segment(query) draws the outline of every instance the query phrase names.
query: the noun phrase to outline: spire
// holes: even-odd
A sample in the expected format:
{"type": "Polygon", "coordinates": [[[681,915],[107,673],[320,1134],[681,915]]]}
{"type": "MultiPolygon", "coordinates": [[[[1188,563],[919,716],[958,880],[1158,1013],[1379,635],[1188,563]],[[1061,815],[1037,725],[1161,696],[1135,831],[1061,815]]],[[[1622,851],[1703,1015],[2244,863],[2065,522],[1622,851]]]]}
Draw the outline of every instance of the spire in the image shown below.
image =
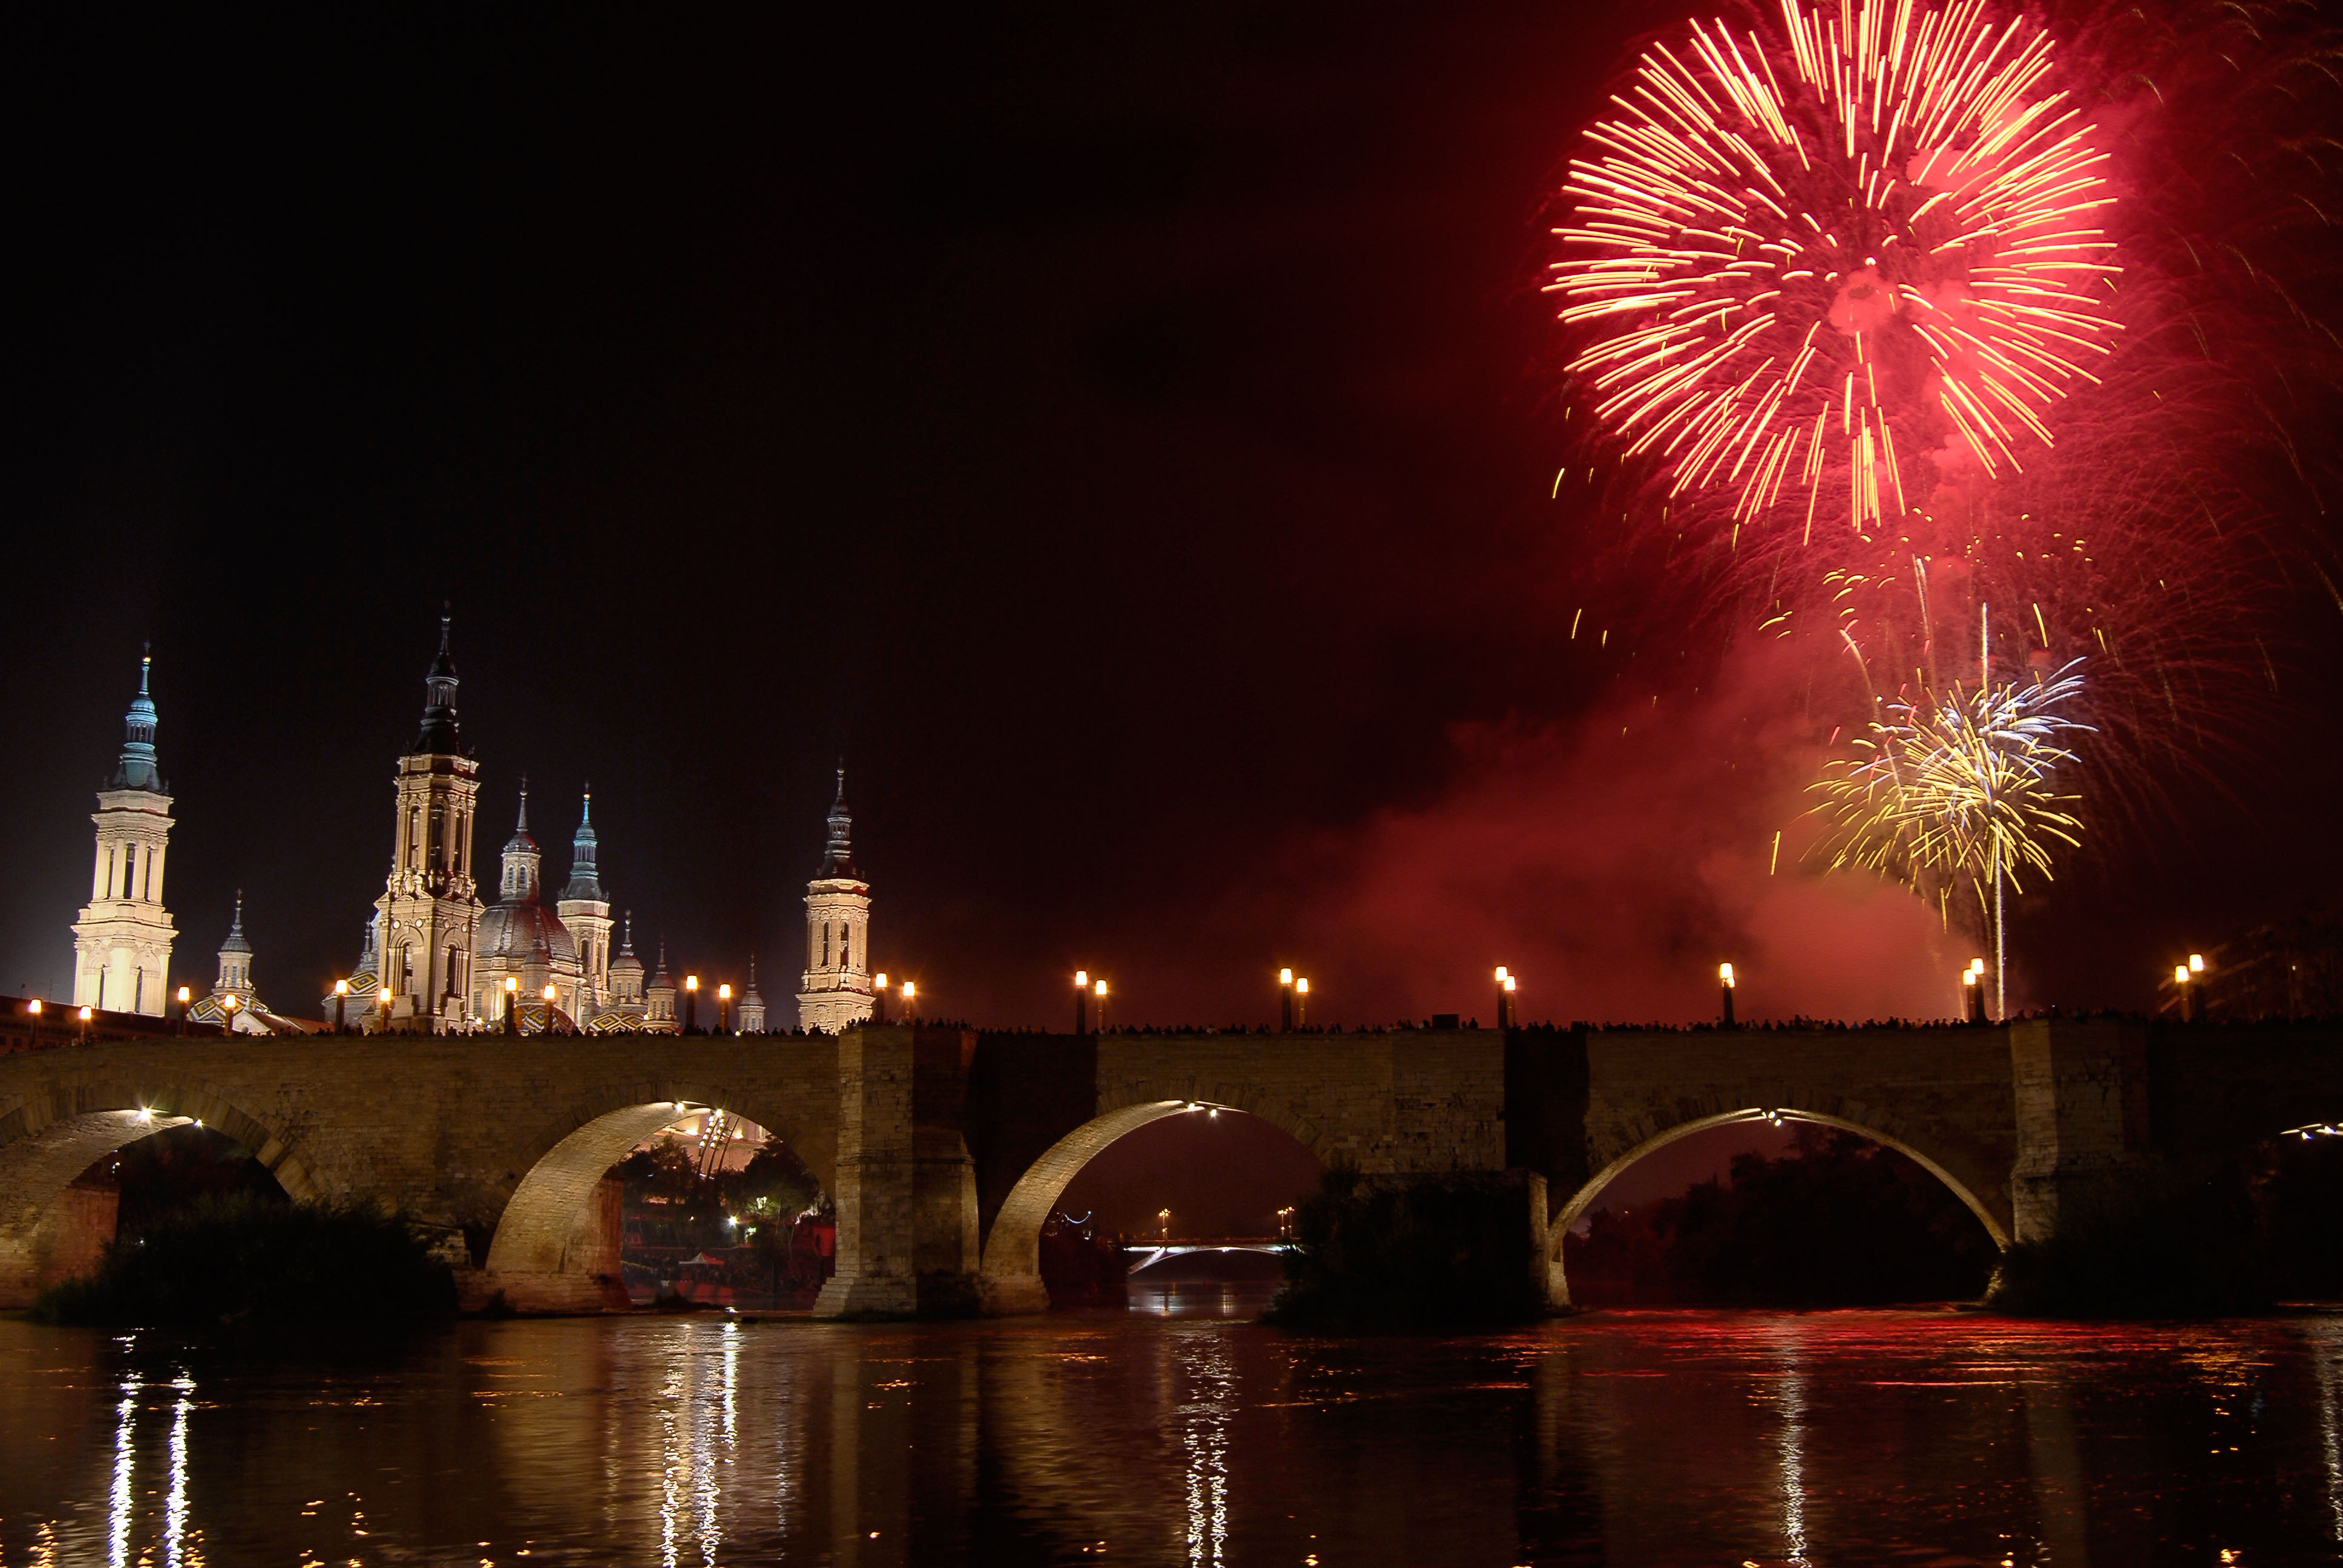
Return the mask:
{"type": "Polygon", "coordinates": [[[827,819],[828,839],[824,859],[820,874],[821,879],[860,879],[853,861],[850,841],[851,816],[844,794],[844,769],[841,761],[837,770],[837,794],[827,819]]]}
{"type": "Polygon", "coordinates": [[[744,1002],[752,1000],[761,1002],[756,985],[756,967],[755,957],[751,954],[749,960],[749,975],[747,986],[742,999],[744,1002]]]}
{"type": "Polygon", "coordinates": [[[580,822],[573,839],[572,874],[560,897],[566,900],[608,901],[598,879],[597,861],[598,837],[590,821],[591,792],[589,784],[585,790],[580,822]]]}
{"type": "Polygon", "coordinates": [[[242,895],[239,888],[236,896],[235,911],[231,930],[219,950],[222,955],[232,953],[251,954],[254,950],[242,928],[242,895]]]}
{"type": "Polygon", "coordinates": [[[520,787],[518,813],[515,833],[502,849],[501,901],[536,903],[539,895],[539,869],[542,858],[538,844],[528,833],[527,820],[527,784],[524,777],[520,787]]]}
{"type": "Polygon", "coordinates": [[[668,970],[664,940],[662,936],[659,946],[659,963],[650,982],[654,987],[667,987],[672,990],[672,982],[668,970]]]}
{"type": "Polygon", "coordinates": [[[443,607],[438,652],[427,677],[427,703],[418,737],[409,755],[465,754],[455,704],[458,682],[450,650],[451,611],[443,607]]]}
{"type": "Polygon", "coordinates": [[[634,955],[631,940],[631,911],[628,910],[624,918],[621,956],[632,958],[634,955]]]}
{"type": "Polygon", "coordinates": [[[160,792],[163,788],[156,764],[155,739],[158,714],[150,694],[151,644],[142,646],[141,684],[125,716],[126,740],[108,788],[116,789],[136,789],[160,792]]]}

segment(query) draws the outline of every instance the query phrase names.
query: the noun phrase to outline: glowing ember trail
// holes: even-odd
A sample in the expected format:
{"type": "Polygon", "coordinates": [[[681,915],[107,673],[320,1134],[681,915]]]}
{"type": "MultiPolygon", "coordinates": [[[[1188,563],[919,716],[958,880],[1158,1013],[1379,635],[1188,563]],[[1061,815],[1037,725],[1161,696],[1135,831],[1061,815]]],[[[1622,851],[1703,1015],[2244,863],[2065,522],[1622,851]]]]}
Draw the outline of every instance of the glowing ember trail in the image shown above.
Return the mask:
{"type": "Polygon", "coordinates": [[[1826,12],[1785,0],[1773,37],[1694,22],[1680,45],[1654,45],[1611,117],[1591,127],[1564,189],[1574,209],[1547,290],[1562,297],[1561,320],[1602,333],[1568,367],[1596,392],[1598,413],[1634,454],[1658,454],[1673,474],[1670,497],[1707,490],[1729,497],[1735,526],[1771,514],[1787,491],[1810,538],[1818,516],[1843,517],[1858,535],[1907,513],[1948,470],[1973,465],[1989,478],[2018,468],[2028,447],[2052,441],[2043,413],[2104,355],[2115,326],[2104,308],[2115,247],[2101,221],[2111,199],[2095,130],[2052,85],[2052,41],[2024,16],[1996,24],[1979,0],[1937,8],[1862,0],[1826,12]]]}

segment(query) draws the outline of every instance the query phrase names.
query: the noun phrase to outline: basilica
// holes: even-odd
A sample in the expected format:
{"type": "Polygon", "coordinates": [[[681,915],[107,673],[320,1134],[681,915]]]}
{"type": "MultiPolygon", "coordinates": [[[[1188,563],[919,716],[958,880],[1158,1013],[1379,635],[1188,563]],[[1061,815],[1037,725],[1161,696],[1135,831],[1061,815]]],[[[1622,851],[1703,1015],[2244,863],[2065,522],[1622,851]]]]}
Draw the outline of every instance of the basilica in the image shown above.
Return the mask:
{"type": "MultiPolygon", "coordinates": [[[[300,1033],[332,1025],[417,1033],[680,1032],[689,1023],[760,1034],[769,1026],[751,958],[745,992],[694,1017],[693,976],[679,993],[662,945],[649,972],[635,950],[630,917],[617,913],[600,878],[590,789],[582,790],[567,878],[548,900],[543,851],[529,828],[529,787],[520,779],[491,904],[472,874],[480,769],[458,723],[450,619],[443,616],[417,737],[395,765],[392,854],[383,892],[375,900],[357,964],[322,1000],[322,1021],[292,1020],[261,1004],[252,983],[255,953],[244,932],[241,894],[210,994],[193,1002],[181,986],[178,1003],[191,1020],[245,1032],[300,1033]]],[[[92,899],[76,925],[75,1001],[96,1008],[162,1015],[169,997],[168,964],[176,930],[161,898],[172,801],[157,771],[148,664],[142,664],[140,689],[127,717],[126,747],[100,799],[92,899]]],[[[835,1032],[872,1015],[875,994],[868,951],[870,889],[854,864],[841,767],[822,862],[806,894],[808,956],[798,995],[798,1028],[835,1032]]]]}

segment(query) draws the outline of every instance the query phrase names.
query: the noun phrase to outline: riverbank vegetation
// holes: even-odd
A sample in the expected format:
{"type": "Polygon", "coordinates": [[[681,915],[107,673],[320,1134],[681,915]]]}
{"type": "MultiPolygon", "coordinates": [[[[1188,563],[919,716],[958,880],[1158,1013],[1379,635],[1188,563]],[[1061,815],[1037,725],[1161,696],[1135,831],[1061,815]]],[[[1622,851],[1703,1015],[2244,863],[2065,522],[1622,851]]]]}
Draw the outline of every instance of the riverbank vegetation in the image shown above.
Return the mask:
{"type": "Polygon", "coordinates": [[[43,1291],[32,1311],[36,1319],[57,1323],[204,1328],[420,1319],[452,1314],[457,1304],[452,1275],[402,1218],[365,1207],[274,1201],[247,1193],[215,1196],[160,1215],[110,1244],[94,1271],[43,1291]]]}
{"type": "Polygon", "coordinates": [[[1289,1328],[1344,1332],[1495,1327],[1532,1321],[1545,1312],[1524,1189],[1511,1181],[1463,1177],[1405,1181],[1369,1181],[1352,1171],[1327,1171],[1316,1192],[1300,1206],[1293,1223],[1297,1249],[1285,1257],[1286,1283],[1264,1320],[1289,1328]]]}

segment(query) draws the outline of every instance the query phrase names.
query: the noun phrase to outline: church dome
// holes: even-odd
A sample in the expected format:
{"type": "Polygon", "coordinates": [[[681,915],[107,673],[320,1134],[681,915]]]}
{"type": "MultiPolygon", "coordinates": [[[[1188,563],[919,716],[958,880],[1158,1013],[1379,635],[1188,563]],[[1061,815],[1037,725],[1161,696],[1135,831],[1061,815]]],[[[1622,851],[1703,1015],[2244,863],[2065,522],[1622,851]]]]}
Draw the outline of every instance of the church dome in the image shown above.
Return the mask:
{"type": "Polygon", "coordinates": [[[476,955],[482,960],[507,959],[515,968],[528,963],[541,943],[555,964],[576,964],[576,947],[570,933],[553,911],[536,902],[509,902],[498,904],[482,912],[478,929],[476,955]]]}

